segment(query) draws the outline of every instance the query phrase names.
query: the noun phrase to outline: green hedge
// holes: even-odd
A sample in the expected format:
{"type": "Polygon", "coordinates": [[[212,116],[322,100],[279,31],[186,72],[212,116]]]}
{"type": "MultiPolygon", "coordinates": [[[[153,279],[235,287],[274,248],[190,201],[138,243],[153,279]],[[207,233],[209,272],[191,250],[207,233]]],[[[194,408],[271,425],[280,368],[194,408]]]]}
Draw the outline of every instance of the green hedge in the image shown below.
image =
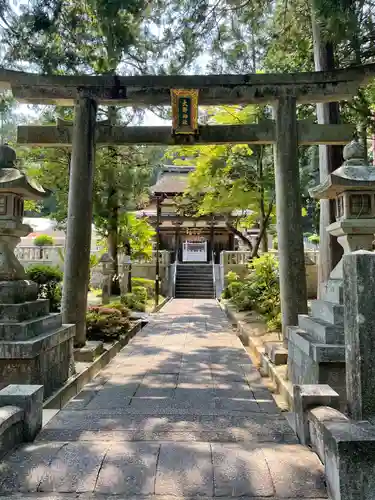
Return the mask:
{"type": "Polygon", "coordinates": [[[132,278],[132,287],[138,287],[140,286],[146,288],[148,298],[154,298],[155,294],[155,281],[153,280],[142,278],[132,278]]]}
{"type": "Polygon", "coordinates": [[[26,269],[26,275],[28,279],[37,283],[39,287],[38,297],[42,299],[48,299],[49,301],[51,312],[58,312],[60,309],[62,294],[61,284],[63,277],[62,271],[57,267],[40,264],[35,264],[26,269]]]}

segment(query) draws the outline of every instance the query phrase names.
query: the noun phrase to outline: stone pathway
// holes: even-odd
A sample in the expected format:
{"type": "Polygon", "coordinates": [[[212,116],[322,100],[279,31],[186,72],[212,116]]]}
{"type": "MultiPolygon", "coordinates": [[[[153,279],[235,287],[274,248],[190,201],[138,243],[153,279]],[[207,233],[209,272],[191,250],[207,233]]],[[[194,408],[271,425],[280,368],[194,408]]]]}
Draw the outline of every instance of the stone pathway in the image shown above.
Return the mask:
{"type": "Polygon", "coordinates": [[[326,498],[322,467],[316,455],[300,445],[250,361],[248,356],[216,302],[212,300],[173,300],[129,343],[104,371],[47,424],[35,442],[12,453],[0,466],[0,494],[6,497],[62,499],[81,498],[85,500],[111,498],[152,497],[156,500],[165,497],[210,497],[326,498]]]}

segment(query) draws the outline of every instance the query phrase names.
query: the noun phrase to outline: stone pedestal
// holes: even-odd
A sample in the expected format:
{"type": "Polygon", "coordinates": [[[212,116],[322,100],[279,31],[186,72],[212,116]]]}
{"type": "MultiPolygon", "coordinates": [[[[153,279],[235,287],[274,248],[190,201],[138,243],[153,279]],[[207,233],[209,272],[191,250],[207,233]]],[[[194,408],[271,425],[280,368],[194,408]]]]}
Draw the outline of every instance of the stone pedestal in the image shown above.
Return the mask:
{"type": "Polygon", "coordinates": [[[48,300],[37,300],[37,284],[21,280],[9,282],[0,282],[0,379],[2,384],[36,384],[44,386],[44,397],[48,397],[70,377],[74,374],[73,345],[75,330],[74,325],[62,325],[62,314],[56,313],[50,314],[48,300]]]}

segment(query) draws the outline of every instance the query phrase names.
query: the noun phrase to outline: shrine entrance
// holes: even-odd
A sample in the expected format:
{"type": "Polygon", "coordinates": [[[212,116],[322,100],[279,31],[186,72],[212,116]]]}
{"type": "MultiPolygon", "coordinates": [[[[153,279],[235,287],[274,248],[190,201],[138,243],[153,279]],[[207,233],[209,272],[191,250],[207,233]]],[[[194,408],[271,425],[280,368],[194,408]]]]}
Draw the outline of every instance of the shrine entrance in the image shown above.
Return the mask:
{"type": "Polygon", "coordinates": [[[207,262],[208,258],[207,251],[207,240],[202,239],[201,241],[193,240],[194,241],[187,240],[183,242],[183,262],[207,262]]]}
{"type": "Polygon", "coordinates": [[[375,64],[334,71],[286,74],[130,76],[107,75],[101,76],[47,76],[0,69],[0,86],[11,90],[14,98],[31,104],[56,104],[60,106],[75,106],[74,124],[59,121],[56,126],[18,127],[17,143],[42,146],[72,146],[70,173],[67,229],[62,308],[64,323],[76,325],[76,347],[84,345],[86,340],[85,320],[86,316],[92,218],[95,147],[99,145],[157,144],[172,145],[215,144],[273,144],[275,153],[275,179],[281,306],[283,327],[297,324],[298,314],[307,312],[306,275],[301,212],[298,146],[302,144],[346,144],[353,139],[354,127],[348,124],[328,125],[297,120],[297,104],[335,102],[351,99],[363,85],[375,77],[375,64]],[[173,106],[173,127],[140,127],[112,126],[107,122],[97,121],[98,105],[113,106],[173,106]],[[250,104],[270,105],[274,111],[274,119],[246,125],[199,125],[197,121],[197,106],[244,105],[250,104]]]}

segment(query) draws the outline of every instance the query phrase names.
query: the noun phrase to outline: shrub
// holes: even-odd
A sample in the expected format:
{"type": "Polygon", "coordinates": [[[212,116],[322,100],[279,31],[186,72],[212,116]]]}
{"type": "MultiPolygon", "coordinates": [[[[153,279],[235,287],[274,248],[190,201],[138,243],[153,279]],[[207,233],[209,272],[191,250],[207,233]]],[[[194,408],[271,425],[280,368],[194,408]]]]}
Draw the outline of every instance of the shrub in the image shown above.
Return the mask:
{"type": "Polygon", "coordinates": [[[38,236],[33,240],[34,245],[37,246],[41,247],[46,246],[50,246],[54,244],[54,241],[51,235],[42,234],[38,236]]]}
{"type": "Polygon", "coordinates": [[[130,324],[129,317],[129,312],[127,308],[120,303],[111,303],[106,306],[94,306],[89,308],[86,314],[86,322],[87,338],[91,340],[115,340],[128,332],[130,324]]]}
{"type": "Polygon", "coordinates": [[[153,298],[155,295],[155,281],[153,280],[142,278],[132,278],[132,287],[138,287],[140,286],[146,288],[148,298],[153,298]]]}
{"type": "Polygon", "coordinates": [[[243,281],[232,281],[228,286],[228,292],[231,296],[231,300],[240,311],[253,309],[261,314],[266,319],[268,328],[273,330],[280,329],[281,324],[280,301],[278,262],[274,256],[266,253],[260,257],[254,259],[249,265],[249,274],[243,281]]]}
{"type": "Polygon", "coordinates": [[[227,281],[228,283],[226,287],[224,289],[222,293],[222,297],[225,299],[229,299],[232,297],[231,284],[234,283],[240,283],[239,280],[239,275],[233,271],[229,271],[226,276],[227,281]]]}
{"type": "Polygon", "coordinates": [[[139,297],[134,293],[127,293],[123,295],[122,295],[120,301],[121,299],[121,303],[131,310],[135,311],[144,312],[146,308],[146,307],[145,303],[140,301],[139,297]]]}
{"type": "Polygon", "coordinates": [[[147,302],[148,297],[147,290],[145,287],[141,286],[135,286],[132,288],[132,292],[137,298],[140,302],[146,304],[147,302]]]}
{"type": "Polygon", "coordinates": [[[63,276],[62,271],[57,267],[40,264],[32,265],[27,269],[26,274],[28,279],[37,283],[39,287],[38,297],[42,299],[49,299],[50,312],[58,312],[60,308],[62,294],[61,289],[61,283],[63,276]]]}

